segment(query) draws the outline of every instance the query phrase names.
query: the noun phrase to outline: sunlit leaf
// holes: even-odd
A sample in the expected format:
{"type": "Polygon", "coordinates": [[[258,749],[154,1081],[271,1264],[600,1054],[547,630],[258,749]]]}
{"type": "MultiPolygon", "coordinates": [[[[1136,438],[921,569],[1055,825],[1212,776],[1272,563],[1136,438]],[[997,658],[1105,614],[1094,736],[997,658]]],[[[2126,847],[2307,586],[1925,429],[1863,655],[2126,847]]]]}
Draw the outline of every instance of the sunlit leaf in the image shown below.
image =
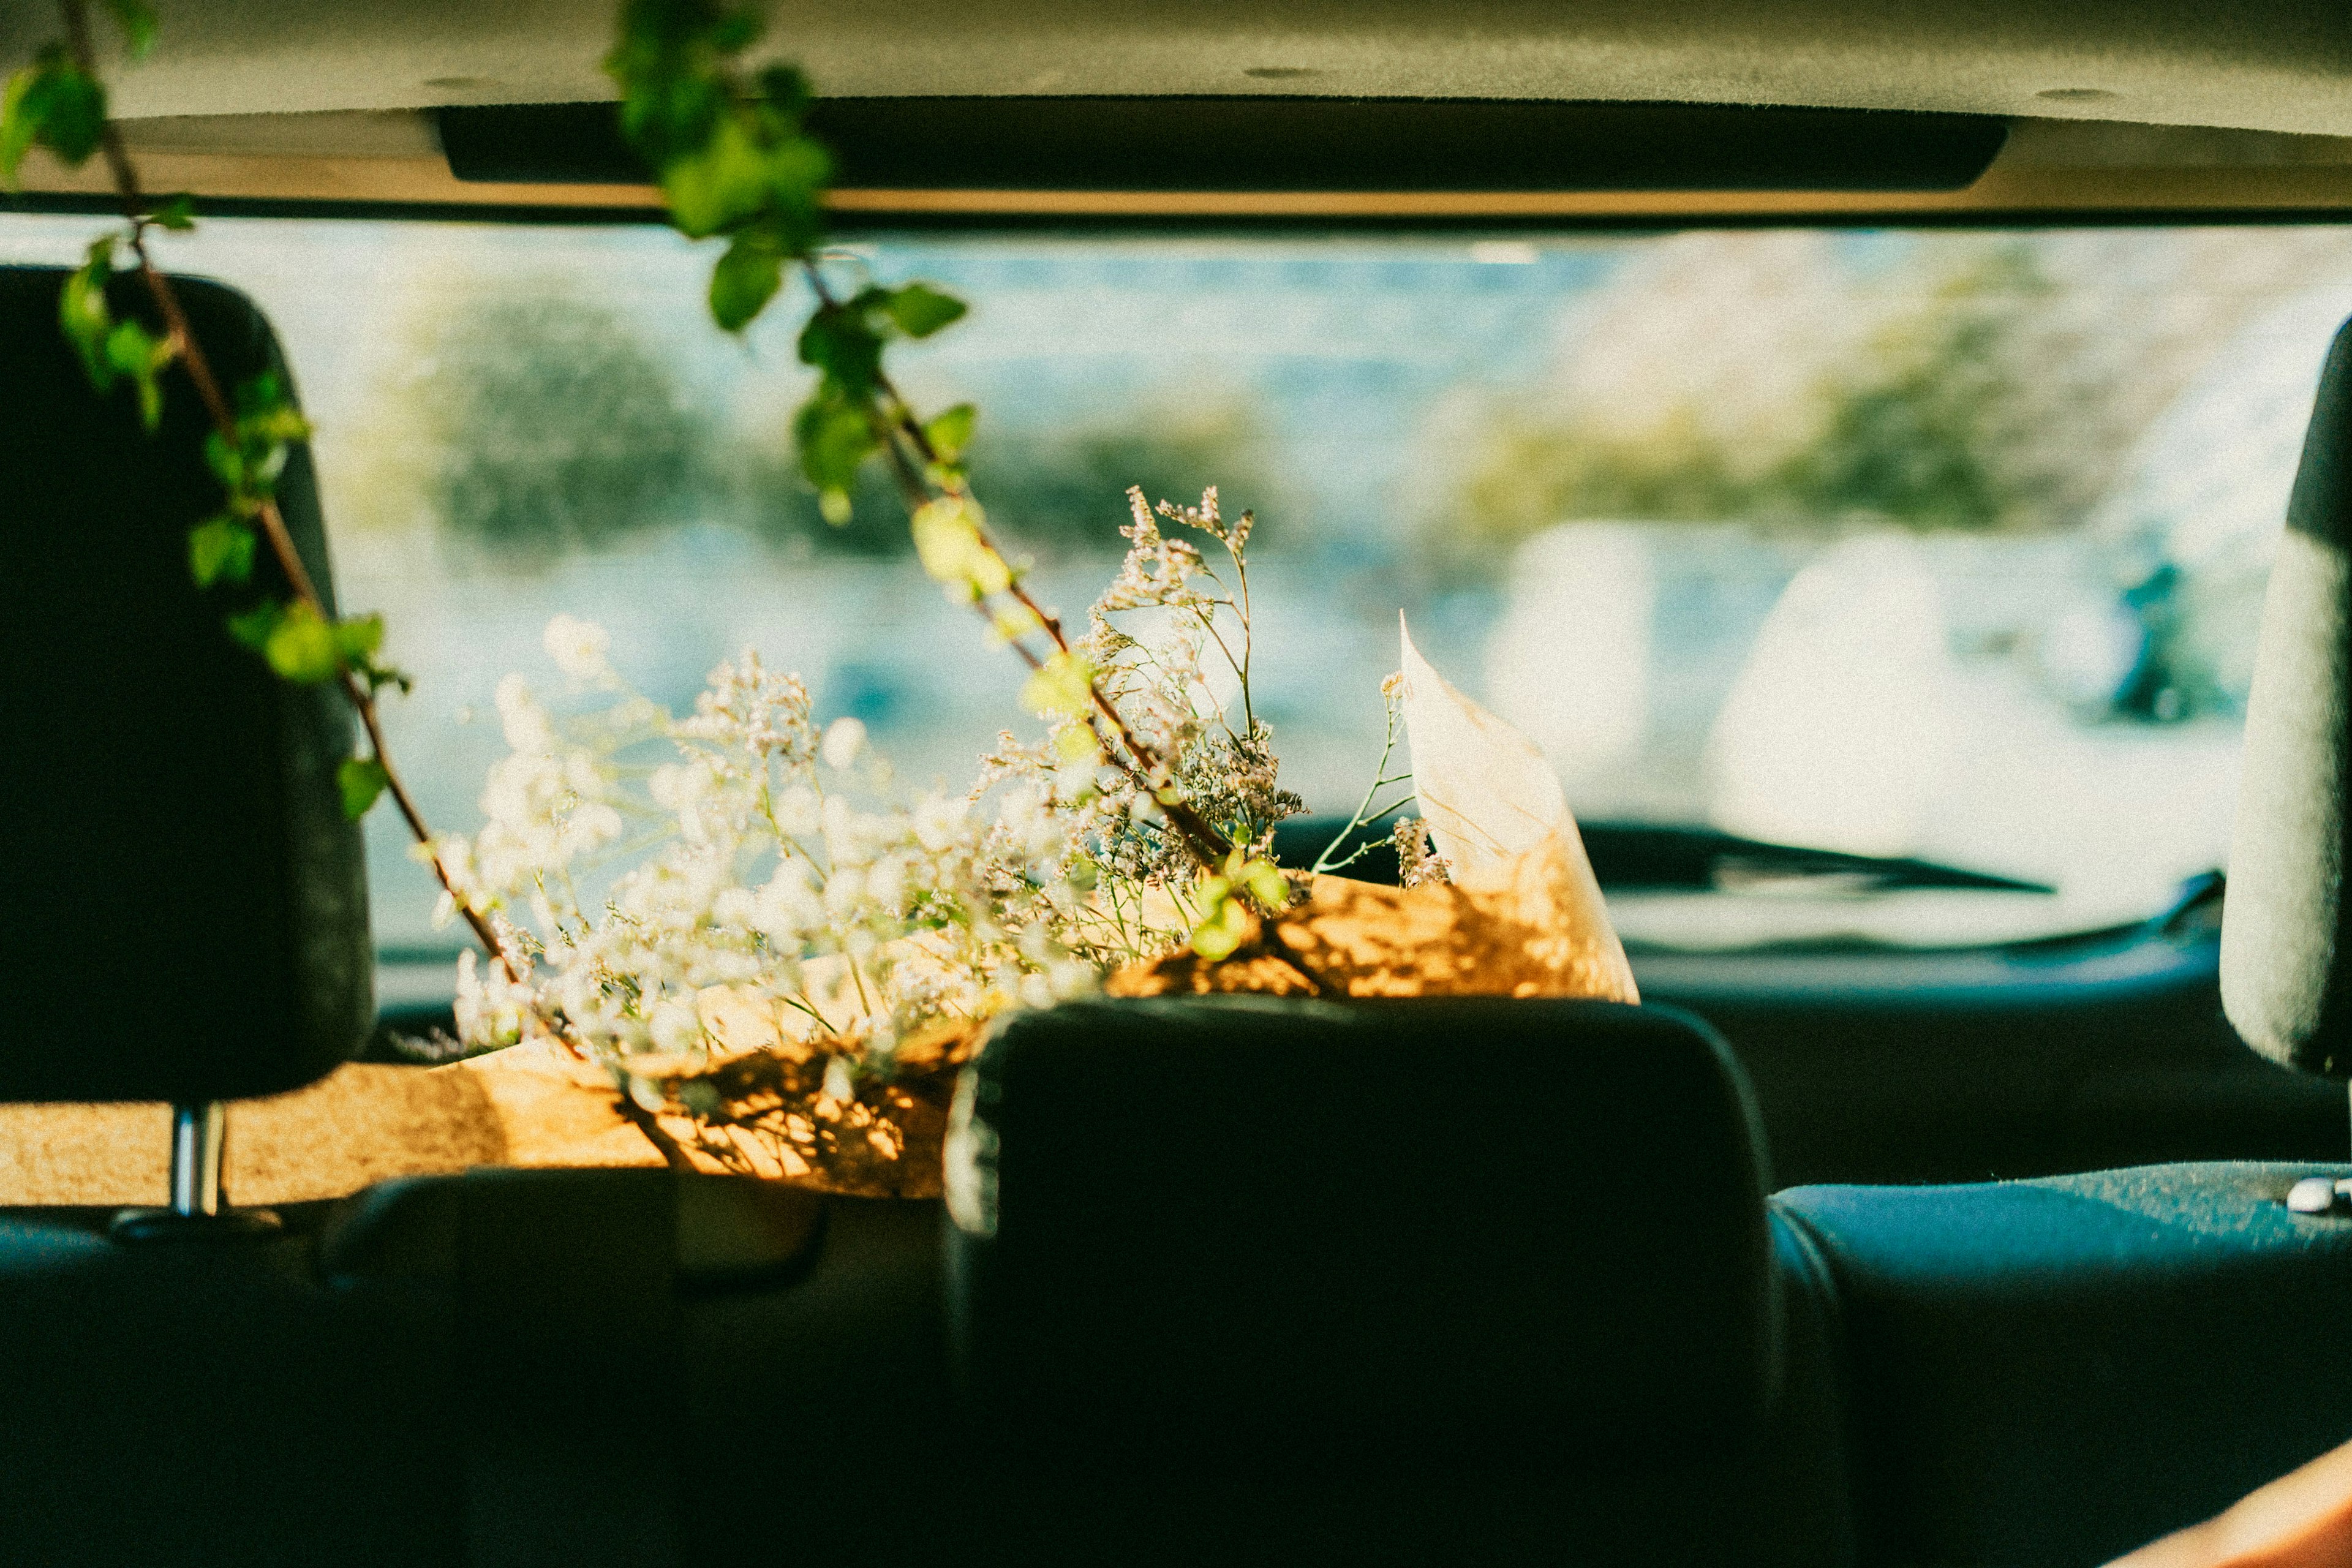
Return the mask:
{"type": "Polygon", "coordinates": [[[952,495],[936,499],[919,509],[909,521],[919,558],[929,575],[975,600],[1003,592],[1011,584],[1010,567],[980,532],[982,519],[977,504],[964,497],[952,495]]]}
{"type": "Polygon", "coordinates": [[[199,586],[209,587],[219,582],[243,584],[249,579],[257,541],[253,529],[237,519],[225,515],[212,519],[190,531],[190,563],[192,574],[199,586]]]}
{"type": "Polygon", "coordinates": [[[106,297],[106,283],[111,275],[116,237],[106,234],[89,246],[83,266],[68,278],[60,294],[59,317],[61,329],[77,351],[93,384],[101,392],[111,385],[115,371],[106,353],[106,342],[115,321],[106,297]]]}
{"type": "Polygon", "coordinates": [[[1201,901],[1209,906],[1209,914],[1192,932],[1190,943],[1196,954],[1213,963],[1230,957],[1250,935],[1251,915],[1239,900],[1231,897],[1222,879],[1212,879],[1202,889],[1201,901]],[[1211,886],[1216,889],[1213,900],[1206,896],[1211,886]]]}
{"type": "Polygon", "coordinates": [[[388,786],[390,774],[381,761],[370,757],[346,759],[338,768],[337,780],[343,815],[347,820],[357,821],[363,817],[388,786]]]}
{"type": "Polygon", "coordinates": [[[159,426],[163,407],[160,374],[174,356],[170,341],[157,338],[136,321],[126,321],[116,323],[105,335],[103,355],[111,372],[135,381],[142,425],[151,433],[159,426]]]}
{"type": "Polygon", "coordinates": [[[1260,858],[1249,861],[1239,868],[1234,878],[1234,882],[1253,899],[1262,910],[1270,912],[1279,911],[1290,902],[1291,890],[1287,881],[1271,860],[1260,858]]]}
{"type": "Polygon", "coordinates": [[[1092,683],[1097,672],[1083,656],[1066,650],[1054,653],[1032,674],[1020,695],[1024,706],[1035,715],[1079,718],[1091,711],[1093,698],[1092,683]]]}
{"type": "Polygon", "coordinates": [[[944,463],[953,464],[961,457],[969,444],[976,426],[977,411],[973,405],[966,403],[950,407],[923,425],[925,437],[938,459],[944,463]]]}
{"type": "Polygon", "coordinates": [[[268,664],[281,678],[297,684],[317,684],[335,677],[341,666],[336,630],[307,604],[299,601],[286,606],[268,633],[261,649],[268,664]]]}
{"type": "Polygon", "coordinates": [[[168,199],[149,215],[151,222],[168,230],[185,231],[194,229],[195,213],[194,199],[191,194],[181,193],[168,199]]]}
{"type": "Polygon", "coordinates": [[[334,625],[334,638],[337,650],[346,663],[358,664],[371,659],[381,648],[384,634],[383,618],[379,613],[343,618],[334,625]]]}
{"type": "Polygon", "coordinates": [[[26,110],[26,100],[39,73],[37,67],[26,67],[12,73],[0,95],[0,186],[15,189],[22,159],[33,144],[38,127],[35,117],[26,110]]]}
{"type": "Polygon", "coordinates": [[[930,335],[967,314],[968,307],[961,300],[919,281],[902,286],[889,293],[886,307],[892,320],[908,336],[919,339],[930,335]]]}

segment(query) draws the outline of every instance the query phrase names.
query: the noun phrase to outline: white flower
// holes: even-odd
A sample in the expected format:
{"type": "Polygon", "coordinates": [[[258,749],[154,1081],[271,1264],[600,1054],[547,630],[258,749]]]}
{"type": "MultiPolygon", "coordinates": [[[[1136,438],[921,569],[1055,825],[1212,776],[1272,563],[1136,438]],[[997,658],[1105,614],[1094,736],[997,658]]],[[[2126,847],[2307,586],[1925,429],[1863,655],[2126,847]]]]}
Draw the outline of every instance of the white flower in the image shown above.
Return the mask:
{"type": "Polygon", "coordinates": [[[655,1007],[650,1022],[650,1033],[656,1049],[666,1054],[699,1050],[704,1045],[703,1029],[695,1007],[671,999],[655,1007]]]}
{"type": "Polygon", "coordinates": [[[924,849],[934,854],[944,852],[954,843],[963,828],[969,811],[969,802],[934,792],[919,802],[912,815],[913,830],[917,840],[924,849]]]}
{"type": "Polygon", "coordinates": [[[683,763],[664,764],[656,770],[649,782],[649,792],[655,803],[670,813],[682,815],[711,789],[716,782],[707,761],[697,758],[683,763]]]}
{"type": "Polygon", "coordinates": [[[541,640],[550,657],[564,674],[579,681],[602,683],[613,675],[606,657],[611,637],[603,626],[560,613],[548,623],[541,640]]]}
{"type": "Polygon", "coordinates": [[[558,744],[551,723],[544,710],[539,707],[529,687],[520,675],[510,673],[502,679],[496,689],[495,699],[507,744],[517,752],[548,753],[553,752],[558,744]]]}
{"type": "Polygon", "coordinates": [[[906,901],[907,868],[904,862],[895,858],[881,858],[870,868],[867,876],[867,895],[884,912],[896,915],[906,901]]]}
{"type": "Polygon", "coordinates": [[[846,922],[855,918],[866,892],[865,879],[858,868],[852,866],[837,868],[827,880],[822,896],[824,911],[835,921],[846,922]]]}
{"type": "Polygon", "coordinates": [[[827,765],[836,770],[845,770],[854,763],[864,751],[867,739],[866,727],[855,717],[844,717],[835,721],[824,731],[821,748],[823,759],[827,765]]]}
{"type": "Polygon", "coordinates": [[[777,828],[785,835],[796,838],[804,837],[817,832],[823,825],[821,799],[814,791],[803,785],[797,785],[781,793],[774,800],[772,809],[777,828]]]}

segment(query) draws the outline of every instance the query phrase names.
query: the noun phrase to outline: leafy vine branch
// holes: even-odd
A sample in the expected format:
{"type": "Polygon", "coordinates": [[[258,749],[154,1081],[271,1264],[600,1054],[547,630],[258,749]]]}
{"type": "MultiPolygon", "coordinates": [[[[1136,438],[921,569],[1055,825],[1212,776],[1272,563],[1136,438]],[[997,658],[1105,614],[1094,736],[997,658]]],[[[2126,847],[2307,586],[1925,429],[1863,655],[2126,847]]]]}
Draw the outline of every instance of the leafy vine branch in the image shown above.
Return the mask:
{"type": "MultiPolygon", "coordinates": [[[[709,307],[719,326],[740,334],[779,293],[788,266],[806,279],[817,305],[798,337],[798,357],[819,373],[818,385],[793,420],[801,463],[829,521],[846,521],[855,475],[870,458],[883,457],[908,510],[918,552],[928,572],[974,609],[1032,672],[1023,698],[1042,717],[1078,722],[1077,735],[1152,800],[1177,838],[1203,870],[1241,873],[1247,849],[1209,819],[1177,787],[1175,763],[1144,740],[1109,698],[1100,677],[992,538],[961,462],[977,417],[968,404],[922,420],[881,367],[887,342],[928,337],[966,314],[964,303],[926,284],[866,285],[844,298],[826,279],[822,195],[832,172],[832,156],[803,127],[814,99],[799,70],[776,63],[750,73],[740,62],[763,28],[757,14],[709,0],[625,0],[619,41],[605,65],[621,90],[624,132],[657,172],[676,226],[689,237],[729,240],[709,282],[709,307]]],[[[1240,878],[1244,886],[1279,889],[1278,877],[1240,878]]]]}
{"type": "MultiPolygon", "coordinates": [[[[1238,930],[1240,896],[1269,913],[1288,902],[1288,884],[1260,854],[1255,827],[1230,830],[1189,797],[1172,746],[1147,739],[1113,700],[1106,679],[992,537],[961,462],[977,418],[969,404],[923,420],[882,367],[888,342],[927,338],[966,314],[963,302],[923,282],[836,290],[827,270],[822,202],[833,159],[803,128],[813,99],[800,72],[782,64],[747,73],[741,60],[762,29],[757,15],[710,0],[623,0],[618,43],[605,64],[621,89],[623,130],[658,174],[674,223],[688,237],[728,240],[709,284],[709,311],[721,329],[742,332],[779,293],[788,268],[805,279],[816,304],[797,337],[798,358],[819,373],[816,388],[793,420],[801,465],[830,521],[848,520],[850,487],[867,460],[883,458],[908,509],[917,552],[926,570],[981,617],[1030,669],[1024,704],[1056,726],[1055,747],[1070,763],[1107,763],[1155,807],[1173,848],[1196,868],[1209,930],[1238,930]]],[[[228,395],[194,334],[175,291],[149,252],[150,230],[193,227],[193,200],[146,195],[108,110],[86,0],[59,0],[67,35],[11,78],[0,104],[0,183],[13,186],[24,154],[37,144],[73,167],[102,155],[128,230],[98,239],[61,295],[61,323],[100,392],[129,381],[148,429],[160,425],[164,373],[183,367],[212,426],[205,454],[226,493],[222,512],[194,528],[189,542],[191,574],[205,590],[245,593],[226,627],[289,682],[336,685],[359,718],[368,746],[338,772],[344,810],[356,819],[388,794],[454,906],[499,967],[518,982],[529,966],[453,871],[391,759],[376,706],[384,688],[408,689],[407,677],[379,663],[381,617],[334,617],[308,576],[274,493],[291,446],[310,433],[282,383],[266,374],[228,395]],[[163,323],[162,335],[113,314],[106,289],[124,249],[163,323]],[[288,591],[281,598],[254,587],[255,556],[265,542],[288,591]]],[[[156,24],[145,0],[104,0],[134,61],[152,46],[156,24]]]]}
{"type": "MultiPolygon", "coordinates": [[[[185,194],[157,201],[144,191],[118,126],[108,112],[87,0],[59,0],[65,35],[9,79],[0,102],[0,184],[13,188],[26,151],[40,145],[74,168],[100,155],[128,227],[96,240],[60,295],[60,322],[99,392],[131,382],[144,426],[152,433],[161,425],[163,374],[175,363],[185,373],[211,425],[205,456],[226,492],[222,512],[194,527],[188,541],[191,573],[201,589],[250,588],[257,545],[265,543],[289,591],[284,600],[263,594],[226,620],[230,634],[260,655],[278,676],[297,684],[335,683],[361,722],[368,751],[340,764],[337,780],[344,813],[355,820],[387,795],[483,947],[510,973],[515,966],[494,928],[459,893],[434,849],[435,837],[393,762],[381,725],[377,697],[387,687],[407,691],[410,679],[376,660],[384,631],[380,616],[337,618],[328,610],[290,536],[274,490],[293,445],[311,433],[280,380],[265,374],[240,388],[232,402],[193,330],[172,281],[155,264],[147,242],[151,229],[186,230],[194,227],[194,202],[185,194]],[[116,318],[106,292],[124,248],[163,326],[160,338],[137,321],[116,318]]],[[[105,0],[133,60],[152,47],[157,25],[144,0],[105,0]]]]}

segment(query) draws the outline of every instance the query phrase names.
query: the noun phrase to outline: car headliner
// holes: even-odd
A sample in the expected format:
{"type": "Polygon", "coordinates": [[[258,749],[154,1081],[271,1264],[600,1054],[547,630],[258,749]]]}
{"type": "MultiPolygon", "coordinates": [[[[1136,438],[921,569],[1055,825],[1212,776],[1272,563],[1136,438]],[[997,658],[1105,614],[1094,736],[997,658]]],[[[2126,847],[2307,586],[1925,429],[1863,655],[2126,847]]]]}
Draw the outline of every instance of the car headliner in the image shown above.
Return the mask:
{"type": "MultiPolygon", "coordinates": [[[[1116,6],[1086,0],[782,0],[764,47],[802,62],[827,95],[1250,95],[1657,101],[1967,111],[2019,120],[2009,151],[1970,192],[1902,196],[1547,193],[1528,201],[1431,192],[1420,202],[1225,194],[1188,203],[1165,196],[1055,199],[1055,194],[841,192],[835,205],[866,212],[1004,212],[1496,217],[2126,210],[2339,211],[2352,205],[2352,8],[2336,0],[1298,0],[1276,8],[1246,0],[1178,0],[1116,6]]],[[[580,101],[613,96],[598,64],[610,43],[613,0],[162,0],[162,42],[151,59],[114,73],[113,101],[157,187],[268,200],[651,209],[654,195],[639,186],[462,185],[446,174],[426,110],[443,105],[580,101]]],[[[14,67],[55,29],[44,0],[0,11],[0,70],[14,67]]],[[[37,192],[93,190],[94,171],[79,179],[36,157],[27,182],[37,192]]]]}

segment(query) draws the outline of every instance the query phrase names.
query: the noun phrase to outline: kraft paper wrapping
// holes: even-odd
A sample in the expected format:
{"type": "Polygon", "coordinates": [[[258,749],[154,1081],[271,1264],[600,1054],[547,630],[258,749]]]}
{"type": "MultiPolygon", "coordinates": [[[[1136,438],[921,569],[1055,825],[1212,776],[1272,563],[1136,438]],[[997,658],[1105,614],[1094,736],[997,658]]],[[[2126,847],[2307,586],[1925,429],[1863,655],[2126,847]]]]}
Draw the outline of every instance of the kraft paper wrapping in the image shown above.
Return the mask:
{"type": "Polygon", "coordinates": [[[1450,871],[1451,884],[1392,889],[1335,877],[1318,878],[1304,902],[1260,922],[1232,959],[1213,964],[1186,952],[1122,972],[1108,985],[1115,995],[1229,992],[1363,996],[1490,994],[1638,1001],[1638,992],[1555,771],[1538,746],[1445,682],[1423,659],[1401,624],[1402,707],[1420,810],[1450,871]]]}

